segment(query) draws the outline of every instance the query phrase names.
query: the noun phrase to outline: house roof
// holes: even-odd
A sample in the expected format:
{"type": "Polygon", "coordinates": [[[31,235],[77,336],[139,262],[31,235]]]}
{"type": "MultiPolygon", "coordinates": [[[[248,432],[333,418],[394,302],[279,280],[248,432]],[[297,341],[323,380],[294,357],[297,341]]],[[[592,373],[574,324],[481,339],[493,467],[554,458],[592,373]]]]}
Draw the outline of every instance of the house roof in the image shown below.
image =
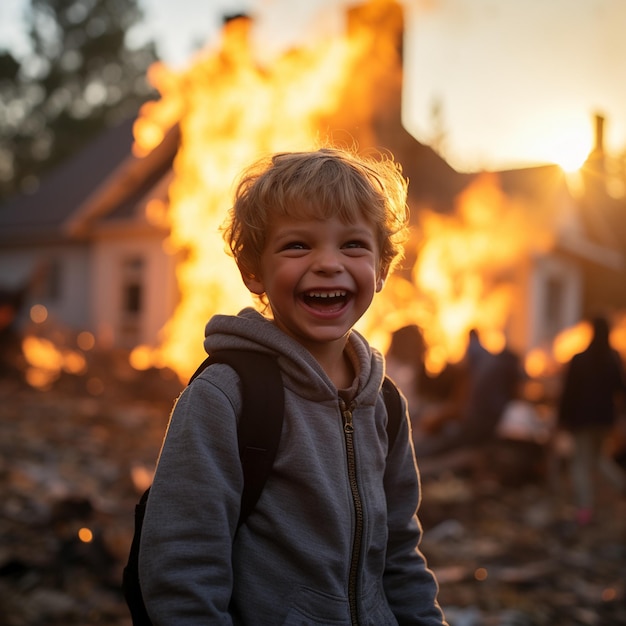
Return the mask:
{"type": "Polygon", "coordinates": [[[502,191],[509,196],[539,197],[543,196],[547,193],[554,193],[557,187],[562,187],[564,180],[564,174],[561,168],[557,165],[550,164],[507,170],[501,170],[497,172],[498,177],[502,191]]]}
{"type": "MultiPolygon", "coordinates": [[[[376,148],[383,150],[389,150],[397,162],[401,164],[403,173],[408,179],[408,203],[411,208],[411,219],[416,219],[420,209],[427,208],[434,211],[447,213],[453,209],[455,198],[473,179],[476,175],[458,172],[431,147],[420,142],[403,127],[399,110],[396,115],[372,116],[371,125],[375,128],[376,148]]],[[[360,145],[367,146],[366,141],[362,141],[360,145]]],[[[358,136],[355,131],[354,136],[358,136]]]]}
{"type": "Polygon", "coordinates": [[[132,130],[134,118],[127,120],[103,133],[83,150],[60,166],[42,180],[41,184],[34,193],[15,196],[0,208],[0,245],[11,244],[62,241],[66,238],[63,227],[66,222],[109,177],[113,175],[120,165],[131,153],[133,138],[132,130]]]}
{"type": "Polygon", "coordinates": [[[157,198],[167,201],[167,188],[172,176],[172,164],[179,147],[180,138],[179,125],[174,125],[165,135],[162,141],[149,154],[140,158],[129,153],[110,176],[104,179],[100,185],[76,210],[63,225],[66,233],[74,237],[88,236],[112,227],[128,228],[131,224],[135,227],[147,227],[154,231],[148,224],[143,210],[150,199],[157,198]]]}
{"type": "Polygon", "coordinates": [[[602,266],[619,270],[624,270],[626,247],[626,239],[624,235],[624,220],[615,219],[616,212],[614,208],[618,205],[624,208],[624,201],[617,201],[609,197],[606,192],[585,183],[582,192],[573,192],[567,176],[558,165],[545,165],[497,172],[502,191],[509,197],[523,198],[538,211],[550,210],[553,214],[552,218],[558,238],[556,248],[569,254],[602,266]]]}

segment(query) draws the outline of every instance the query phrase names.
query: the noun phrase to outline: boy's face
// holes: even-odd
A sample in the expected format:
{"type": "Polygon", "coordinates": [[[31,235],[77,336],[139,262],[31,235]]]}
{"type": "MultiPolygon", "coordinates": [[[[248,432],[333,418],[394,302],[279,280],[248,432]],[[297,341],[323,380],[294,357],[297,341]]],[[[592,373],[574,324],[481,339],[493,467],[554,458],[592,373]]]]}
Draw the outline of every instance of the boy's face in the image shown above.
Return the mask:
{"type": "Polygon", "coordinates": [[[343,349],[348,332],[369,307],[375,293],[381,290],[387,273],[380,266],[378,245],[374,228],[363,219],[347,225],[336,218],[325,220],[276,217],[269,230],[258,276],[243,278],[250,291],[258,295],[265,293],[271,307],[275,324],[314,353],[325,344],[336,342],[343,349]]]}

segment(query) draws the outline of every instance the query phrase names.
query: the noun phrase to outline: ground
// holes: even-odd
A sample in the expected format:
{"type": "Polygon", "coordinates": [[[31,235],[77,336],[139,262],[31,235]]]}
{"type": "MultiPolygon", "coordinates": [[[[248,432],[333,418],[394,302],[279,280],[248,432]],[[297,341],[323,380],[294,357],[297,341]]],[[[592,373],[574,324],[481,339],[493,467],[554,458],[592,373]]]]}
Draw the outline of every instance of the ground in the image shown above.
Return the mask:
{"type": "MultiPolygon", "coordinates": [[[[170,372],[134,372],[121,361],[105,363],[98,372],[91,371],[91,385],[77,377],[64,376],[47,391],[34,390],[13,376],[0,380],[0,610],[4,626],[131,626],[120,588],[121,575],[133,532],[133,507],[154,466],[173,399],[180,390],[180,383],[170,372]],[[81,528],[93,533],[87,542],[79,538],[81,528]],[[94,375],[102,379],[103,385],[93,385],[94,375]],[[96,388],[98,396],[87,393],[96,388]]],[[[498,479],[497,471],[477,474],[443,468],[423,475],[424,496],[420,514],[425,532],[422,548],[440,583],[440,600],[451,626],[523,626],[626,625],[626,500],[603,486],[598,493],[598,514],[589,526],[581,528],[572,523],[566,482],[559,490],[538,475],[514,481],[498,479]]]]}

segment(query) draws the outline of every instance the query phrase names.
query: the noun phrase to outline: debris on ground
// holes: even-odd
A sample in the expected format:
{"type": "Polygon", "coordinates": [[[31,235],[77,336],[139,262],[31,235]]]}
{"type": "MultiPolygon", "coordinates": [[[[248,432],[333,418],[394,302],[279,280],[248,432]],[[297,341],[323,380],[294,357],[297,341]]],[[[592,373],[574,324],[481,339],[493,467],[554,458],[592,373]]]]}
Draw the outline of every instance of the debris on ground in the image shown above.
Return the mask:
{"type": "MultiPolygon", "coordinates": [[[[0,382],[0,612],[4,626],[131,626],[131,621],[119,586],[133,531],[133,509],[140,493],[149,484],[173,401],[183,386],[172,373],[155,370],[134,373],[107,362],[98,375],[102,383],[96,387],[69,375],[61,378],[47,392],[33,389],[15,377],[0,382]]],[[[425,532],[422,548],[440,583],[440,600],[451,626],[626,626],[626,500],[609,491],[598,493],[598,514],[587,526],[579,527],[572,520],[566,480],[560,489],[534,476],[503,485],[497,478],[443,468],[436,473],[424,475],[421,517],[425,532]]]]}

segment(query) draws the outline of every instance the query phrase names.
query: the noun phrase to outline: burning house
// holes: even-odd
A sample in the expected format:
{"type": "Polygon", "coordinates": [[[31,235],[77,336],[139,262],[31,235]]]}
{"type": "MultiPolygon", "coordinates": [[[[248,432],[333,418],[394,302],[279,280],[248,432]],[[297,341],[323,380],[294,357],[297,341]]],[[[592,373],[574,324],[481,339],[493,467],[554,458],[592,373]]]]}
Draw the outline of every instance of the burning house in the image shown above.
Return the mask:
{"type": "Polygon", "coordinates": [[[417,141],[401,125],[403,13],[392,0],[372,0],[347,11],[345,33],[301,48],[291,49],[262,64],[257,60],[250,36],[252,22],[243,16],[226,22],[219,43],[200,52],[183,71],[153,65],[150,78],[161,96],[143,107],[137,119],[114,130],[45,180],[36,193],[14,199],[0,211],[0,284],[10,290],[35,282],[21,312],[26,329],[37,333],[46,323],[88,333],[100,347],[134,349],[135,366],[167,365],[186,377],[200,360],[202,345],[199,334],[205,321],[215,312],[232,312],[252,303],[232,261],[226,256],[219,231],[238,171],[259,154],[278,150],[307,149],[326,142],[391,152],[407,174],[414,236],[407,246],[405,261],[361,326],[383,350],[393,330],[412,323],[424,328],[428,367],[434,372],[463,355],[469,328],[479,328],[489,349],[498,350],[506,344],[530,358],[537,374],[548,368],[554,339],[598,306],[612,312],[626,309],[624,253],[626,249],[626,201],[612,199],[596,181],[603,180],[601,129],[586,178],[576,184],[555,166],[472,174],[455,172],[435,151],[417,141]],[[31,306],[39,304],[41,317],[33,317],[31,306]]]}

